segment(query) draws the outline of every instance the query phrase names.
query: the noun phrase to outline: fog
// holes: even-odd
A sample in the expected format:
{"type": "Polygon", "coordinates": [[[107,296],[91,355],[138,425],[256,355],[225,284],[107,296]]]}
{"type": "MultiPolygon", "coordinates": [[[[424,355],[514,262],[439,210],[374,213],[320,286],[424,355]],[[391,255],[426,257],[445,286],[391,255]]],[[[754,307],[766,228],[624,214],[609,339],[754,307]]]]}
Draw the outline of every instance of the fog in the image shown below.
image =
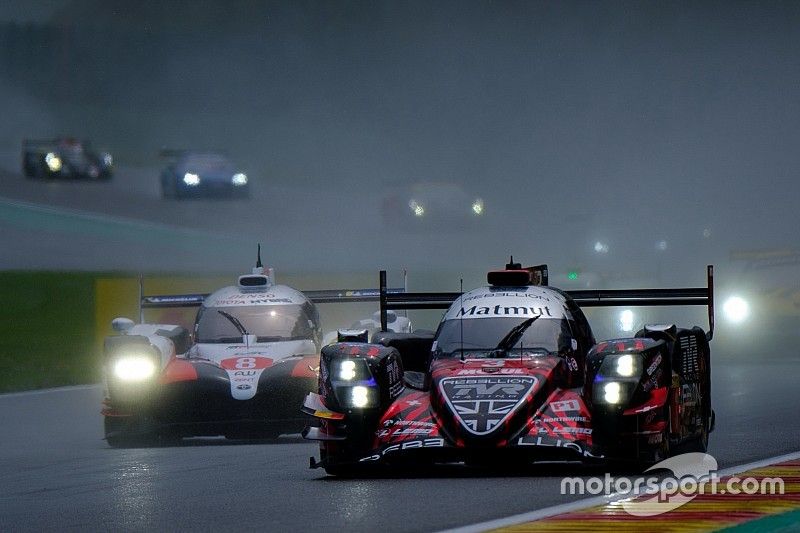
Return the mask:
{"type": "MultiPolygon", "coordinates": [[[[476,282],[485,269],[502,266],[510,253],[525,263],[548,262],[556,275],[580,269],[582,285],[698,285],[705,281],[704,265],[715,262],[731,284],[752,266],[729,259],[734,251],[796,249],[800,55],[800,7],[796,3],[708,2],[300,2],[208,1],[144,2],[65,0],[39,3],[10,2],[0,9],[3,43],[0,104],[5,120],[1,133],[3,166],[8,172],[0,194],[4,199],[111,217],[121,224],[153,223],[174,238],[156,243],[145,234],[102,235],[42,227],[10,213],[0,220],[13,250],[0,261],[0,268],[74,268],[94,270],[234,272],[250,265],[254,242],[261,241],[278,270],[371,272],[380,268],[449,273],[476,282]],[[161,148],[200,148],[226,150],[252,177],[254,190],[251,201],[164,202],[157,191],[161,148]],[[116,155],[117,174],[111,184],[37,183],[18,178],[18,145],[23,138],[63,134],[87,138],[116,155]],[[485,212],[477,224],[390,222],[384,204],[391,191],[430,181],[452,183],[485,201],[485,212]],[[56,252],[44,261],[40,244],[56,252]]],[[[781,286],[798,290],[798,272],[791,266],[780,271],[781,286]]]]}

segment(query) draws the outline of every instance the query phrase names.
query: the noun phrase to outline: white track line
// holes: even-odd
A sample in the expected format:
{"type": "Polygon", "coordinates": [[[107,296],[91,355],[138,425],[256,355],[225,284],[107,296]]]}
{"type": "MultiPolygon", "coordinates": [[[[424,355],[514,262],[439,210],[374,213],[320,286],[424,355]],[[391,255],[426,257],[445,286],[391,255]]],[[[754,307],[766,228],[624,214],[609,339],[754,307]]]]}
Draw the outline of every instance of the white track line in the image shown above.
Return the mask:
{"type": "MultiPolygon", "coordinates": [[[[592,497],[554,506],[544,508],[529,512],[441,531],[440,533],[476,533],[538,520],[565,513],[617,501],[637,495],[632,491],[628,492],[592,497]]],[[[725,477],[783,462],[800,459],[800,452],[794,452],[728,468],[715,473],[720,477],[725,477]]]]}
{"type": "Polygon", "coordinates": [[[56,393],[67,392],[79,390],[84,390],[97,389],[103,386],[100,384],[93,384],[89,385],[68,386],[45,389],[41,389],[25,391],[0,394],[0,400],[10,398],[41,395],[56,393]]]}

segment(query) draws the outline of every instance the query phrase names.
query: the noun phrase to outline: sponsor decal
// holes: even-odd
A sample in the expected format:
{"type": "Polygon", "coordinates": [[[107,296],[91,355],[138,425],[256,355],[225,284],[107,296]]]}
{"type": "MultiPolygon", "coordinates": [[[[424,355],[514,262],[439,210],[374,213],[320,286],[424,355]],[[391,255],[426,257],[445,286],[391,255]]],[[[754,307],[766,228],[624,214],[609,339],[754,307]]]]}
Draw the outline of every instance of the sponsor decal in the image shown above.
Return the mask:
{"type": "Polygon", "coordinates": [[[553,440],[546,437],[539,436],[535,437],[527,435],[518,439],[517,444],[519,446],[528,446],[551,447],[562,448],[569,449],[585,457],[592,458],[603,458],[603,455],[595,455],[588,449],[578,442],[570,441],[563,441],[560,439],[553,440]]]}
{"type": "Polygon", "coordinates": [[[243,295],[236,296],[222,299],[212,302],[213,306],[241,306],[254,305],[277,304],[284,304],[303,303],[301,302],[295,302],[289,298],[281,298],[270,295],[259,294],[258,297],[250,298],[243,295]]]}
{"type": "Polygon", "coordinates": [[[463,298],[464,302],[486,298],[524,298],[550,302],[552,300],[546,295],[522,291],[518,292],[509,292],[495,292],[473,295],[463,298]]]}
{"type": "Polygon", "coordinates": [[[550,405],[551,410],[557,412],[580,411],[580,405],[578,401],[573,399],[574,400],[569,400],[552,402],[550,405]]]}
{"type": "Polygon", "coordinates": [[[248,400],[254,397],[257,391],[257,387],[260,376],[265,369],[270,367],[273,363],[272,358],[252,356],[247,355],[228,358],[221,361],[220,366],[227,372],[230,382],[232,398],[239,400],[248,400]]]}
{"type": "Polygon", "coordinates": [[[445,446],[444,439],[440,438],[427,438],[429,439],[414,440],[389,446],[383,449],[379,454],[377,453],[359,459],[359,462],[364,462],[379,461],[382,456],[398,451],[403,450],[429,448],[440,448],[445,446]]]}
{"type": "Polygon", "coordinates": [[[387,364],[386,368],[389,384],[389,395],[392,400],[398,397],[402,393],[405,388],[402,379],[400,367],[397,359],[393,359],[387,364]]]}
{"type": "Polygon", "coordinates": [[[565,416],[561,417],[545,417],[534,420],[535,424],[550,423],[550,424],[555,423],[580,422],[587,422],[589,418],[582,416],[565,416]]]}
{"type": "Polygon", "coordinates": [[[538,380],[535,376],[506,377],[502,376],[493,377],[473,378],[447,377],[441,380],[439,386],[442,395],[453,413],[467,431],[475,435],[486,435],[490,433],[511,417],[518,406],[524,402],[527,396],[537,386],[538,380]]]}
{"type": "Polygon", "coordinates": [[[220,362],[220,366],[224,369],[237,371],[242,370],[262,370],[272,365],[273,361],[272,358],[251,356],[246,356],[244,357],[236,357],[225,359],[220,362]]]}
{"type": "Polygon", "coordinates": [[[506,375],[526,375],[527,371],[522,368],[501,368],[486,366],[479,369],[463,369],[458,371],[455,375],[462,376],[480,375],[484,373],[488,373],[506,375]]]}
{"type": "Polygon", "coordinates": [[[648,375],[652,375],[658,367],[660,364],[662,360],[662,356],[660,351],[654,359],[651,365],[648,367],[647,372],[648,375]]]}
{"type": "Polygon", "coordinates": [[[539,316],[553,317],[548,306],[541,307],[519,306],[506,306],[498,304],[492,307],[473,306],[466,309],[462,306],[456,314],[456,317],[479,316],[539,316]]]}
{"type": "Polygon", "coordinates": [[[651,378],[642,385],[643,391],[648,392],[658,387],[659,382],[663,373],[660,367],[651,378]]]}
{"type": "Polygon", "coordinates": [[[428,438],[430,439],[414,440],[389,446],[382,450],[381,454],[384,455],[398,451],[403,450],[427,448],[437,448],[444,447],[444,439],[440,438],[428,438]]]}
{"type": "Polygon", "coordinates": [[[429,435],[435,431],[435,428],[410,428],[388,429],[383,429],[376,432],[376,436],[381,437],[385,437],[389,436],[393,437],[404,436],[412,436],[429,435]]]}
{"type": "MultiPolygon", "coordinates": [[[[565,426],[567,427],[553,428],[550,430],[557,433],[569,434],[592,435],[592,428],[576,427],[565,426]]],[[[548,432],[542,428],[542,429],[538,432],[548,432]]]]}

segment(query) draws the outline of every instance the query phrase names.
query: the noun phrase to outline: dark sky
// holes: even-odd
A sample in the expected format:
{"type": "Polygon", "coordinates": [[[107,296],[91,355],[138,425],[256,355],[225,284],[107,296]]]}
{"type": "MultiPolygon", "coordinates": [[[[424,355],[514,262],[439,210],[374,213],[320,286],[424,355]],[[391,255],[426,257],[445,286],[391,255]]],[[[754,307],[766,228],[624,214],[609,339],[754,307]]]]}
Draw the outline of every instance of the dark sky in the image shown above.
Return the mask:
{"type": "Polygon", "coordinates": [[[34,20],[53,29],[55,37],[30,52],[60,74],[58,82],[43,85],[37,73],[5,79],[1,87],[26,109],[35,108],[39,127],[101,138],[133,165],[152,164],[152,155],[163,146],[221,147],[266,172],[272,182],[358,189],[429,180],[452,181],[483,195],[494,209],[529,231],[579,232],[589,242],[597,231],[616,232],[621,241],[654,240],[667,233],[697,248],[703,229],[712,229],[720,249],[796,246],[800,105],[800,4],[791,2],[432,2],[66,1],[9,3],[0,8],[0,19],[34,20]]]}

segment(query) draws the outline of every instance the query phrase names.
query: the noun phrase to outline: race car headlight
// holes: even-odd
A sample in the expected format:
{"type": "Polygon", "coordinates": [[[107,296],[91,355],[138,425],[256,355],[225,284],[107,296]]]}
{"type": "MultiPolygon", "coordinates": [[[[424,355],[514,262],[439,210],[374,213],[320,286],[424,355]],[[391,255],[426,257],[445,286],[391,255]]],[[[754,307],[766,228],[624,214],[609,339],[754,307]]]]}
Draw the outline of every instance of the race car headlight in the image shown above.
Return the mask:
{"type": "Polygon", "coordinates": [[[622,354],[614,354],[606,356],[597,374],[604,377],[640,378],[642,370],[641,355],[637,353],[624,353],[622,354]]]}
{"type": "Polygon", "coordinates": [[[744,322],[749,317],[750,311],[749,303],[744,298],[737,296],[731,296],[723,303],[723,312],[726,319],[734,324],[738,324],[744,322]]]}
{"type": "Polygon", "coordinates": [[[371,374],[365,360],[359,359],[344,359],[334,363],[333,368],[333,376],[335,380],[352,383],[371,379],[371,374]]]}
{"type": "Polygon", "coordinates": [[[471,208],[473,213],[479,216],[483,214],[484,210],[484,204],[482,199],[476,199],[472,204],[471,208]]]}
{"type": "Polygon", "coordinates": [[[593,399],[596,404],[616,405],[625,404],[630,399],[640,380],[643,372],[641,355],[637,353],[621,353],[607,355],[602,362],[594,380],[593,389],[593,399]]]}
{"type": "Polygon", "coordinates": [[[45,162],[47,165],[50,171],[55,172],[59,172],[62,168],[62,161],[60,157],[54,153],[51,152],[46,154],[45,158],[45,162]]]}
{"type": "Polygon", "coordinates": [[[370,388],[363,386],[356,386],[351,389],[351,403],[353,407],[358,408],[362,408],[367,407],[370,403],[370,388]]]}
{"type": "Polygon", "coordinates": [[[200,181],[199,175],[192,173],[188,172],[183,175],[183,181],[186,185],[191,186],[195,186],[199,185],[200,181]]]}
{"type": "Polygon", "coordinates": [[[118,380],[129,382],[140,382],[145,381],[153,377],[156,372],[156,365],[152,357],[144,355],[125,355],[118,358],[113,364],[113,374],[118,380]]]}
{"type": "Polygon", "coordinates": [[[248,181],[247,176],[243,173],[235,173],[231,179],[231,183],[235,186],[242,186],[247,185],[248,181]]]}
{"type": "Polygon", "coordinates": [[[106,167],[110,167],[113,166],[113,158],[111,154],[105,153],[107,154],[103,154],[102,159],[103,163],[106,167]]]}
{"type": "Polygon", "coordinates": [[[408,205],[412,212],[416,217],[421,217],[425,215],[425,210],[423,206],[419,203],[415,199],[410,200],[408,205]]]}
{"type": "Polygon", "coordinates": [[[603,398],[606,403],[612,404],[616,404],[620,403],[621,398],[621,394],[622,388],[619,382],[608,382],[603,385],[602,391],[603,398]]]}
{"type": "Polygon", "coordinates": [[[593,400],[594,404],[600,406],[604,405],[611,406],[618,406],[627,404],[636,388],[637,383],[631,380],[619,379],[613,380],[595,380],[593,387],[593,400]]]}

